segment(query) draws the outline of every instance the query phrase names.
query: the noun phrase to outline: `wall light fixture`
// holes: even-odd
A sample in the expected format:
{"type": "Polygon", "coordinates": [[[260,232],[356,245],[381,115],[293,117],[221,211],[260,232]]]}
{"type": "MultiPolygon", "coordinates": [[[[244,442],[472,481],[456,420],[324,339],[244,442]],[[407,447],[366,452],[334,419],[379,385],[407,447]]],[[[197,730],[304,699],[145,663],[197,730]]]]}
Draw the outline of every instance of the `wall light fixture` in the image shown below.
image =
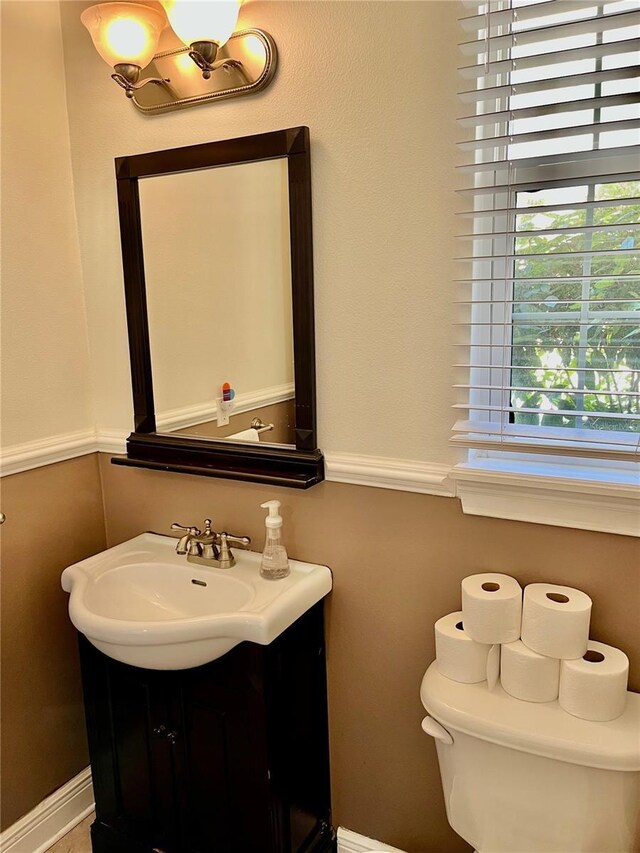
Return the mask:
{"type": "Polygon", "coordinates": [[[226,44],[235,29],[242,0],[215,0],[211,2],[202,2],[202,0],[160,0],[173,31],[190,49],[189,56],[202,71],[203,79],[210,79],[212,71],[225,66],[225,59],[215,61],[220,47],[226,44]]]}
{"type": "Polygon", "coordinates": [[[165,81],[146,79],[144,83],[138,84],[141,71],[150,63],[156,50],[161,33],[167,23],[158,11],[144,5],[124,2],[110,2],[89,7],[82,14],[80,19],[89,32],[97,51],[107,64],[114,68],[113,78],[126,92],[127,97],[132,98],[135,91],[147,83],[161,83],[165,81]]]}
{"type": "Polygon", "coordinates": [[[114,70],[112,77],[140,111],[147,113],[161,113],[212,100],[218,100],[256,92],[266,87],[274,76],[277,60],[277,49],[274,41],[266,32],[256,29],[234,32],[242,0],[160,0],[163,9],[132,2],[108,2],[87,8],[81,15],[81,21],[89,31],[98,53],[114,70]],[[161,33],[169,25],[182,44],[175,48],[156,53],[161,33]]]}

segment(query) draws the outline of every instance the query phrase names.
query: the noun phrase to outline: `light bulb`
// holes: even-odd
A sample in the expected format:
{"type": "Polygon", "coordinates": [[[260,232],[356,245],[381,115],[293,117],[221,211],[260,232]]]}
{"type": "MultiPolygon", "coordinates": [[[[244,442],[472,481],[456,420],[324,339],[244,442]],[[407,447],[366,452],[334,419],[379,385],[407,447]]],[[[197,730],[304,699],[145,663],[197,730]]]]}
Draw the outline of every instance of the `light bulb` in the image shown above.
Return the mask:
{"type": "Polygon", "coordinates": [[[187,46],[200,42],[212,42],[219,47],[225,44],[233,33],[235,29],[242,0],[161,0],[172,28],[176,34],[187,46]]]}
{"type": "Polygon", "coordinates": [[[152,59],[156,51],[160,35],[166,23],[160,12],[144,5],[126,2],[110,2],[90,7],[82,13],[81,20],[91,35],[95,48],[106,63],[113,67],[119,64],[129,64],[144,68],[152,59]]]}

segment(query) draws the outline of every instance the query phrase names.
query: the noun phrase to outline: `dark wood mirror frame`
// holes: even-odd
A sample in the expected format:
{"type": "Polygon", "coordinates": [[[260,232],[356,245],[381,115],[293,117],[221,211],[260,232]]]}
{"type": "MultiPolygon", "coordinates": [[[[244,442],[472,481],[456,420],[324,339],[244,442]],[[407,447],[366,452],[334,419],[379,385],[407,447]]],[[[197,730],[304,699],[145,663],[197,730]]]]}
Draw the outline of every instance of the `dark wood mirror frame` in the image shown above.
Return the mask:
{"type": "Polygon", "coordinates": [[[316,444],[316,412],[311,183],[309,128],[297,127],[251,136],[119,158],[115,160],[134,406],[135,430],[127,439],[127,457],[113,457],[114,464],[272,484],[300,488],[309,488],[324,479],[324,459],[316,444]],[[288,165],[295,398],[295,448],[230,442],[156,432],[156,428],[138,182],[140,178],[267,160],[286,157],[288,165]]]}

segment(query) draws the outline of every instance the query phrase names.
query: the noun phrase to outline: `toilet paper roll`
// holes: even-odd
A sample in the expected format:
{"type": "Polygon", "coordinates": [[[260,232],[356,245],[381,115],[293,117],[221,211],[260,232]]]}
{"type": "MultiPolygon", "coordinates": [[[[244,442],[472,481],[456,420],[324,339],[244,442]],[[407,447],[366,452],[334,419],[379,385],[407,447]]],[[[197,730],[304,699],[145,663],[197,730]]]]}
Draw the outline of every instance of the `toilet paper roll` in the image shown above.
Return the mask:
{"type": "Polygon", "coordinates": [[[592,602],[589,596],[579,590],[567,587],[549,584],[539,583],[527,585],[524,592],[521,639],[526,646],[542,655],[562,659],[577,659],[582,657],[587,649],[592,602]]]}
{"type": "Polygon", "coordinates": [[[627,655],[619,649],[589,639],[587,650],[582,658],[561,661],[559,703],[563,709],[574,716],[591,721],[609,721],[621,716],[626,706],[629,663],[627,655]]]}
{"type": "Polygon", "coordinates": [[[466,633],[478,643],[497,644],[512,642],[520,638],[522,599],[522,590],[518,582],[512,577],[497,573],[484,573],[466,577],[462,582],[462,612],[466,633]]]}
{"type": "Polygon", "coordinates": [[[560,670],[560,660],[541,655],[527,647],[520,639],[519,640],[502,646],[501,661],[501,681],[503,689],[512,696],[525,701],[534,702],[550,702],[558,698],[560,670]]]}
{"type": "Polygon", "coordinates": [[[455,612],[443,617],[435,623],[436,666],[439,672],[443,675],[453,680],[465,683],[474,683],[484,681],[487,676],[487,659],[491,646],[474,642],[464,630],[462,612],[455,612]]]}
{"type": "Polygon", "coordinates": [[[490,649],[487,660],[486,677],[489,691],[493,691],[497,685],[500,676],[501,656],[501,645],[495,644],[490,647],[490,649]]]}
{"type": "Polygon", "coordinates": [[[237,440],[255,442],[260,442],[260,437],[258,431],[254,428],[248,428],[237,433],[226,436],[226,440],[237,440]]]}

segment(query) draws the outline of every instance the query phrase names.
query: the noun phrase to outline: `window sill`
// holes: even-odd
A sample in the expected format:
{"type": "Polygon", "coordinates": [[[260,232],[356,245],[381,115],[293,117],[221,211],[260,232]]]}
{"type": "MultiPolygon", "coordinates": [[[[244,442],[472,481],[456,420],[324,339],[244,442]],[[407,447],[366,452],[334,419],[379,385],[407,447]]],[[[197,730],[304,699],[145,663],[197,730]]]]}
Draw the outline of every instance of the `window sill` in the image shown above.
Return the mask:
{"type": "Polygon", "coordinates": [[[572,465],[550,465],[543,463],[490,459],[486,458],[456,465],[449,475],[456,485],[456,494],[460,498],[464,512],[470,514],[640,537],[640,472],[572,465]]]}

